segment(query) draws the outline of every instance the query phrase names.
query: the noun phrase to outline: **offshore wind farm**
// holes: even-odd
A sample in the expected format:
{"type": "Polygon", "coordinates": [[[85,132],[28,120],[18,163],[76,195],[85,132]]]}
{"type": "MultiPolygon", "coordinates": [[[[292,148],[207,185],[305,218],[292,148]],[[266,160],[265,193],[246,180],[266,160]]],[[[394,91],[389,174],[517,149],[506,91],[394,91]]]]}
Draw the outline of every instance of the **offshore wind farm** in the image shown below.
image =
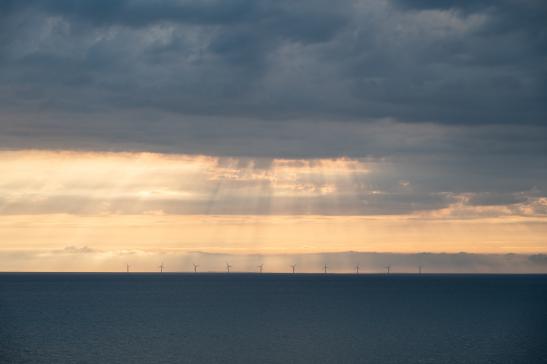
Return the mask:
{"type": "MultiPolygon", "coordinates": [[[[227,263],[225,266],[225,271],[219,270],[207,270],[198,272],[199,264],[192,264],[192,270],[180,270],[170,271],[170,273],[187,273],[191,272],[196,273],[213,273],[217,274],[223,272],[228,273],[232,272],[244,274],[252,274],[256,273],[255,271],[241,270],[233,270],[233,266],[227,263]]],[[[330,272],[330,274],[362,274],[365,272],[360,272],[361,265],[359,264],[355,266],[355,271],[347,270],[344,269],[340,271],[330,272]]],[[[289,273],[289,271],[285,272],[272,272],[264,271],[264,264],[257,265],[258,273],[280,274],[289,273]]],[[[289,266],[290,273],[296,274],[296,265],[294,264],[289,266]]],[[[323,274],[328,274],[328,265],[324,264],[321,268],[323,274]]],[[[159,273],[168,272],[163,264],[159,265],[160,270],[159,273]]],[[[302,272],[301,274],[316,274],[321,271],[311,271],[302,272]]],[[[422,270],[423,266],[417,266],[417,274],[422,274],[422,270]]],[[[126,273],[130,273],[130,265],[126,263],[125,270],[126,273]]],[[[386,274],[391,273],[391,266],[386,266],[386,274]]],[[[404,271],[400,274],[415,274],[415,272],[410,272],[404,271]]],[[[369,271],[366,273],[371,274],[377,273],[379,272],[369,271]]],[[[136,272],[139,273],[138,269],[136,272]]]]}

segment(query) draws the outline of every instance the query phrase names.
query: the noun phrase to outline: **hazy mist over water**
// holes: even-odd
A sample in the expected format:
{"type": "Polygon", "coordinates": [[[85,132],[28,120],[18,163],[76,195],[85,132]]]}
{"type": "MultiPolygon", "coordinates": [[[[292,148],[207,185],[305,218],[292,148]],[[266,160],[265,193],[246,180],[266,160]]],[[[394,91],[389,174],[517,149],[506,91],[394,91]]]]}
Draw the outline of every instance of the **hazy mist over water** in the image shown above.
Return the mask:
{"type": "Polygon", "coordinates": [[[358,264],[361,273],[382,273],[386,271],[386,266],[391,266],[391,273],[417,273],[420,266],[425,273],[547,273],[547,254],[491,254],[455,253],[432,253],[428,252],[416,253],[354,252],[335,252],[296,254],[246,254],[199,252],[183,252],[176,250],[100,250],[87,247],[68,246],[62,249],[43,251],[26,251],[0,252],[0,265],[3,271],[66,272],[125,272],[128,264],[131,272],[157,272],[162,261],[166,272],[193,272],[196,263],[198,272],[226,272],[226,263],[231,264],[232,272],[258,272],[258,266],[262,264],[264,273],[290,273],[293,263],[297,273],[314,273],[323,272],[323,266],[327,264],[329,273],[354,273],[358,264]]]}
{"type": "Polygon", "coordinates": [[[212,274],[69,274],[1,273],[0,281],[0,362],[15,363],[425,363],[539,363],[547,361],[547,275],[392,275],[212,274]]]}

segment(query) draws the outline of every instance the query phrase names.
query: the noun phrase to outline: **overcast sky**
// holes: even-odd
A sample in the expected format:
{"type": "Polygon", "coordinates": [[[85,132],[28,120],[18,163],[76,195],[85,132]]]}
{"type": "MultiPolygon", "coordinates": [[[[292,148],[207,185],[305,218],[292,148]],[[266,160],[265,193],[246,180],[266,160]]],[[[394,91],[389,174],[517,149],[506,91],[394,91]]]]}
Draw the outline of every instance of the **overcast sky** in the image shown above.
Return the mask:
{"type": "MultiPolygon", "coordinates": [[[[547,2],[540,0],[381,0],[377,1],[269,0],[120,0],[98,1],[72,0],[0,0],[0,168],[11,171],[0,176],[0,213],[6,215],[43,214],[137,213],[278,215],[302,214],[348,216],[394,215],[472,218],[529,217],[537,225],[547,214],[547,2]],[[54,151],[91,152],[71,156],[54,151]]],[[[535,239],[526,251],[546,249],[547,242],[535,239]]]]}
{"type": "MultiPolygon", "coordinates": [[[[10,147],[46,146],[51,148],[166,149],[188,153],[259,155],[359,155],[409,152],[383,141],[344,139],[356,130],[365,131],[380,120],[417,125],[404,133],[421,135],[423,123],[433,123],[452,143],[466,139],[469,133],[478,138],[465,147],[452,147],[451,153],[480,147],[482,136],[498,147],[498,152],[514,152],[519,145],[529,154],[546,151],[537,138],[545,136],[546,110],[547,37],[544,22],[547,15],[547,5],[542,1],[338,1],[334,7],[332,1],[196,0],[143,1],[139,0],[83,1],[44,0],[8,1],[0,3],[0,98],[3,143],[10,147]],[[267,143],[248,143],[248,138],[258,138],[267,143]],[[335,136],[330,131],[340,128],[335,136]]],[[[426,143],[408,146],[415,151],[449,149],[435,144],[438,134],[426,143]]],[[[375,133],[379,137],[392,132],[388,127],[375,133]]]]}

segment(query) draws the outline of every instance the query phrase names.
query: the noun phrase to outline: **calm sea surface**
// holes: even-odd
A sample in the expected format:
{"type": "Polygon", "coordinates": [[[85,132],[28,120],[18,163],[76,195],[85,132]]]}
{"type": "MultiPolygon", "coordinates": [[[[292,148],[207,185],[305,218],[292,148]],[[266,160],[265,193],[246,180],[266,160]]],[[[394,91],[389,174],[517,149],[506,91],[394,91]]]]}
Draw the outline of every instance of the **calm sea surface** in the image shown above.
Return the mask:
{"type": "Polygon", "coordinates": [[[59,274],[4,273],[0,275],[0,363],[527,363],[547,363],[547,276],[516,275],[353,275],[211,274],[59,274]]]}

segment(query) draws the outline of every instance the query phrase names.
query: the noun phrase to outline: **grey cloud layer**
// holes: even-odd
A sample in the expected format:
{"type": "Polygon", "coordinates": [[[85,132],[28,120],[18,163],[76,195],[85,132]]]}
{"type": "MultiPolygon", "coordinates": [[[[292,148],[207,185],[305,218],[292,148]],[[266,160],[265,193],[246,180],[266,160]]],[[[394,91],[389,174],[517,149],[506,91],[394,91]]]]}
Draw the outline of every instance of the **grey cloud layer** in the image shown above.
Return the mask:
{"type": "MultiPolygon", "coordinates": [[[[547,6],[540,1],[522,2],[449,2],[401,1],[390,2],[338,1],[335,7],[329,1],[165,1],[155,2],[119,0],[97,2],[37,0],[33,1],[3,1],[1,19],[2,106],[14,112],[40,111],[43,118],[54,118],[69,111],[88,112],[107,109],[112,124],[122,111],[140,108],[157,112],[171,111],[186,119],[192,115],[213,115],[282,120],[293,118],[339,118],[359,120],[390,117],[405,121],[428,121],[457,124],[496,123],[545,123],[546,68],[545,61],[547,42],[544,27],[538,25],[546,16],[547,6]]],[[[9,113],[1,116],[9,121],[9,113]]],[[[77,115],[70,119],[77,124],[77,115]]]]}

